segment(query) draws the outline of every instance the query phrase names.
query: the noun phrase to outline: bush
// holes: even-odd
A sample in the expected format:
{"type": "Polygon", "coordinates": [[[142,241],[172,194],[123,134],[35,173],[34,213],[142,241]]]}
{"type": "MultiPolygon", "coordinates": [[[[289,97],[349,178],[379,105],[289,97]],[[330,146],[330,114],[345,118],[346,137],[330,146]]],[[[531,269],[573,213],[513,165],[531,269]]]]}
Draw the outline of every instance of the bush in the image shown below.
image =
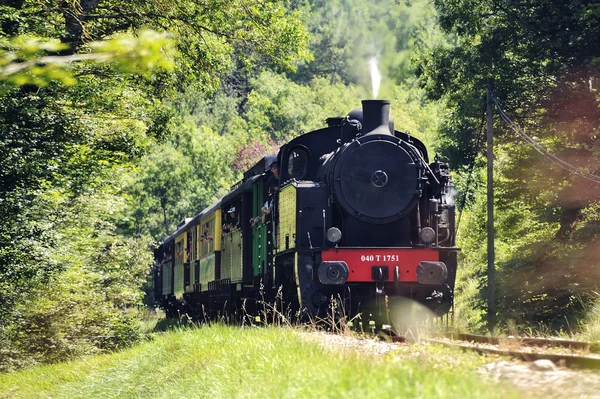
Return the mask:
{"type": "Polygon", "coordinates": [[[2,321],[0,344],[0,370],[10,370],[37,363],[49,363],[123,347],[137,341],[139,337],[140,323],[137,308],[142,302],[144,294],[142,287],[148,277],[152,260],[151,239],[145,237],[126,239],[117,234],[115,225],[110,221],[125,208],[125,199],[115,196],[112,188],[102,191],[91,192],[76,199],[56,195],[56,201],[61,207],[60,219],[55,225],[55,233],[58,238],[48,256],[49,260],[59,266],[58,271],[44,283],[39,285],[13,308],[8,318],[2,321]]]}

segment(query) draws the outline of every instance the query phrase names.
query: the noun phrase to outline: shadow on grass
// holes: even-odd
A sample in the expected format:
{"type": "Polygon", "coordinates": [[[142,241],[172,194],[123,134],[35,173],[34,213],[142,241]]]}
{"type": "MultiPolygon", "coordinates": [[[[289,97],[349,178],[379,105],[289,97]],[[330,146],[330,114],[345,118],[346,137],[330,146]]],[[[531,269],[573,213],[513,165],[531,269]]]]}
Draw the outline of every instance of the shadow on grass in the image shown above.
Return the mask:
{"type": "Polygon", "coordinates": [[[192,328],[198,328],[201,324],[197,322],[194,322],[184,316],[185,317],[173,318],[164,318],[159,320],[155,325],[151,332],[155,333],[158,332],[164,332],[192,328]]]}

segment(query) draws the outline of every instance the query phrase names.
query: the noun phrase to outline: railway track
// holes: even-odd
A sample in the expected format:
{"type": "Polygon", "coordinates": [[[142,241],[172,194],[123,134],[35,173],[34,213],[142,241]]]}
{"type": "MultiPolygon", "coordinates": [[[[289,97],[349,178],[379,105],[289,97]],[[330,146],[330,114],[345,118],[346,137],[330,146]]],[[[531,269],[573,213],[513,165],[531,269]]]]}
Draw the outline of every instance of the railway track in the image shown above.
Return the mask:
{"type": "MultiPolygon", "coordinates": [[[[600,369],[600,343],[549,338],[509,337],[494,337],[460,333],[443,333],[430,338],[420,340],[444,346],[451,347],[484,355],[494,355],[511,358],[527,362],[532,362],[542,359],[550,360],[558,366],[577,369],[589,369],[596,370],[600,369]]],[[[389,332],[384,335],[383,339],[393,342],[410,342],[415,340],[407,337],[399,336],[389,332]]]]}
{"type": "Polygon", "coordinates": [[[468,341],[478,343],[485,343],[494,345],[507,344],[519,344],[525,346],[542,347],[563,348],[600,353],[600,342],[592,342],[580,341],[552,338],[511,337],[494,337],[471,334],[450,332],[442,334],[445,337],[453,340],[464,341],[468,341]]]}
{"type": "Polygon", "coordinates": [[[426,341],[441,345],[458,348],[462,350],[488,355],[495,355],[513,358],[527,362],[532,362],[542,359],[550,360],[558,366],[580,369],[600,369],[600,343],[548,338],[508,337],[493,337],[460,333],[446,333],[434,338],[430,338],[426,341]]]}

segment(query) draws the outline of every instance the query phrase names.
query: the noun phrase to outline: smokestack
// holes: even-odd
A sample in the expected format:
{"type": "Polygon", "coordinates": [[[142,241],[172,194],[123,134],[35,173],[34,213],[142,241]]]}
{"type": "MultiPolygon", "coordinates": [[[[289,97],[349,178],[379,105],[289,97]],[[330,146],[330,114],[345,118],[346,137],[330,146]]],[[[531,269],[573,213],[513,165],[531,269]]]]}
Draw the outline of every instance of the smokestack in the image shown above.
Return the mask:
{"type": "Polygon", "coordinates": [[[371,134],[383,134],[390,135],[390,120],[389,116],[390,110],[390,100],[362,100],[363,116],[363,122],[362,135],[371,134]]]}

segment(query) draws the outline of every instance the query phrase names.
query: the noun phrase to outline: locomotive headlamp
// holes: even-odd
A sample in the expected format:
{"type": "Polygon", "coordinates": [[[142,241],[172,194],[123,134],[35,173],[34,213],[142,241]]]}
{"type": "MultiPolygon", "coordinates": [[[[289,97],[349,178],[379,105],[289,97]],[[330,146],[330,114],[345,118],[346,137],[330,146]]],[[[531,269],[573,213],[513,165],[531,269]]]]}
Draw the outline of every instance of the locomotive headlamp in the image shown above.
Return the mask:
{"type": "Polygon", "coordinates": [[[334,244],[336,244],[341,241],[342,235],[341,230],[335,227],[330,227],[332,228],[329,228],[326,234],[327,238],[328,241],[334,244]]]}
{"type": "Polygon", "coordinates": [[[430,244],[433,243],[436,237],[435,231],[430,227],[424,227],[421,231],[419,235],[422,242],[426,244],[430,244]]]}

